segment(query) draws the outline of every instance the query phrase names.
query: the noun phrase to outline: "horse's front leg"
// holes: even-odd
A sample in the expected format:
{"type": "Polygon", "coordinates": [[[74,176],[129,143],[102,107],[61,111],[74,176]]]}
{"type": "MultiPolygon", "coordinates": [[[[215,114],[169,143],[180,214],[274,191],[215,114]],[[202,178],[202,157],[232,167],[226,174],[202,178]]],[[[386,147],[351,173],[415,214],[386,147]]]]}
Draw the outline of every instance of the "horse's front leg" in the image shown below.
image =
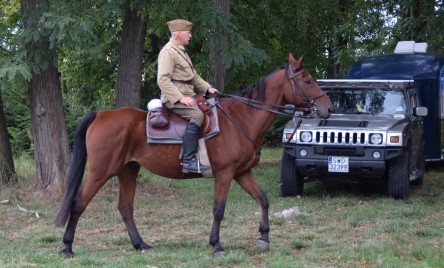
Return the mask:
{"type": "Polygon", "coordinates": [[[144,242],[139,233],[133,218],[134,208],[134,201],[136,186],[137,176],[140,169],[140,165],[134,162],[130,162],[118,173],[119,185],[120,185],[119,198],[118,208],[128,232],[131,242],[133,246],[136,250],[147,251],[152,249],[152,247],[144,242]]]}
{"type": "Polygon", "coordinates": [[[268,251],[269,247],[269,214],[268,216],[269,205],[268,200],[266,195],[263,191],[259,186],[254,176],[251,171],[249,171],[236,178],[235,179],[240,186],[248,193],[254,198],[261,208],[261,213],[259,231],[261,235],[259,239],[257,240],[256,245],[257,248],[264,251],[268,251]]]}
{"type": "Polygon", "coordinates": [[[231,177],[227,176],[216,176],[215,180],[214,191],[213,214],[213,221],[212,228],[210,236],[210,244],[214,247],[213,256],[223,256],[226,254],[223,248],[220,243],[220,228],[224,215],[227,198],[228,193],[231,183],[231,177]]]}

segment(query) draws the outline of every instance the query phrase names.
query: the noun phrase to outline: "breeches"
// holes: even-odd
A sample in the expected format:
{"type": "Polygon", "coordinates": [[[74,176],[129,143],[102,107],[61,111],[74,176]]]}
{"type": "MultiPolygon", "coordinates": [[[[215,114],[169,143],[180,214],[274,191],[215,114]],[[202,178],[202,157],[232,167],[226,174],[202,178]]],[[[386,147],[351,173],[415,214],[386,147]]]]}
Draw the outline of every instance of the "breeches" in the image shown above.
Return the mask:
{"type": "Polygon", "coordinates": [[[168,102],[164,103],[166,107],[176,114],[186,119],[191,123],[195,123],[199,128],[202,124],[204,119],[204,115],[203,113],[196,104],[191,107],[185,105],[181,103],[177,103],[173,104],[167,101],[168,102]]]}

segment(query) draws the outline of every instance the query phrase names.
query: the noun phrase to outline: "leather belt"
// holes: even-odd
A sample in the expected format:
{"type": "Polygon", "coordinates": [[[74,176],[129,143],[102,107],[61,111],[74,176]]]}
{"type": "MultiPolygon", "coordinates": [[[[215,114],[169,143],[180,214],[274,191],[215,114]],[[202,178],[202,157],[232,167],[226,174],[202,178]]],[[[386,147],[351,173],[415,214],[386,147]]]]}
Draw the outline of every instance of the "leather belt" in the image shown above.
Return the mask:
{"type": "Polygon", "coordinates": [[[179,83],[183,84],[192,85],[192,80],[176,80],[172,79],[171,81],[174,83],[179,83]]]}

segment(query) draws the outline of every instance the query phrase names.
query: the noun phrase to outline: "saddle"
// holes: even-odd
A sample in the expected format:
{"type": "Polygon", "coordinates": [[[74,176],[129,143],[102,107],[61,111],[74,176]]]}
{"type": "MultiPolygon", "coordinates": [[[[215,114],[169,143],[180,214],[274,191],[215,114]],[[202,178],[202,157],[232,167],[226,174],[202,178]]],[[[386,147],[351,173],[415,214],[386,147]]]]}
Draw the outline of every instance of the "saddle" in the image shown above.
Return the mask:
{"type": "MultiPolygon", "coordinates": [[[[162,106],[150,109],[147,116],[146,128],[147,136],[147,143],[164,144],[182,144],[188,121],[180,116],[172,112],[163,105],[162,106]]],[[[215,136],[220,132],[216,107],[214,98],[208,99],[207,100],[202,96],[198,96],[196,99],[198,105],[204,114],[204,120],[201,129],[205,140],[215,136]]]]}

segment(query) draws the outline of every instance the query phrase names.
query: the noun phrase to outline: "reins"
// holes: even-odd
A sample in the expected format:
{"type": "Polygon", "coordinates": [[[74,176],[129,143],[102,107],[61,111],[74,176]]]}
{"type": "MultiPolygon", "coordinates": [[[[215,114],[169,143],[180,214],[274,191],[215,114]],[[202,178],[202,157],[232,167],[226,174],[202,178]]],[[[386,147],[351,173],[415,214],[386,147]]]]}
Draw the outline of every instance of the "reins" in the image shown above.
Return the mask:
{"type": "Polygon", "coordinates": [[[309,108],[301,108],[278,105],[268,103],[252,99],[230,94],[216,93],[216,96],[220,98],[231,98],[236,100],[249,106],[260,110],[264,110],[269,112],[272,113],[280,115],[293,116],[295,112],[313,112],[314,108],[315,107],[309,108]],[[281,110],[288,110],[292,112],[280,111],[281,110]],[[267,106],[269,107],[271,108],[267,108],[267,106]]]}
{"type": "Polygon", "coordinates": [[[249,106],[260,110],[264,110],[275,114],[289,116],[294,116],[296,112],[300,112],[303,114],[299,117],[305,117],[310,118],[317,113],[317,109],[314,100],[315,100],[325,95],[324,92],[318,96],[312,97],[307,95],[304,91],[297,88],[294,79],[304,71],[304,69],[301,69],[296,72],[293,72],[291,66],[294,64],[288,64],[286,68],[286,73],[287,77],[290,81],[292,87],[292,91],[293,99],[297,98],[295,95],[297,91],[302,97],[302,102],[311,106],[310,108],[294,107],[285,106],[272,104],[252,99],[230,94],[216,93],[217,98],[231,98],[243,103],[249,106]]]}
{"type": "MultiPolygon", "coordinates": [[[[294,79],[305,70],[303,69],[293,73],[291,66],[293,64],[289,64],[286,69],[287,78],[289,79],[292,87],[292,91],[293,99],[297,98],[296,97],[296,92],[300,92],[299,93],[303,99],[303,103],[310,104],[311,108],[293,107],[285,106],[273,104],[261,101],[235,95],[220,93],[216,93],[216,99],[225,98],[230,98],[245,104],[248,106],[261,110],[262,110],[279,115],[291,116],[294,117],[296,112],[301,112],[299,123],[300,124],[302,118],[313,118],[317,111],[317,107],[313,101],[325,95],[325,92],[317,96],[313,97],[308,96],[304,91],[297,88],[294,79]]],[[[215,105],[225,114],[228,119],[238,130],[241,134],[243,136],[252,143],[257,153],[260,153],[260,146],[247,136],[220,104],[219,101],[216,101],[215,105]]]]}
{"type": "MultiPolygon", "coordinates": [[[[242,136],[243,136],[252,143],[257,153],[260,154],[260,146],[257,145],[251,138],[247,136],[244,132],[232,118],[223,108],[219,103],[218,100],[215,105],[218,108],[223,112],[228,119],[236,128],[242,136]]],[[[218,95],[220,95],[219,93],[218,95]]],[[[232,96],[231,94],[230,96],[232,96]]]]}

